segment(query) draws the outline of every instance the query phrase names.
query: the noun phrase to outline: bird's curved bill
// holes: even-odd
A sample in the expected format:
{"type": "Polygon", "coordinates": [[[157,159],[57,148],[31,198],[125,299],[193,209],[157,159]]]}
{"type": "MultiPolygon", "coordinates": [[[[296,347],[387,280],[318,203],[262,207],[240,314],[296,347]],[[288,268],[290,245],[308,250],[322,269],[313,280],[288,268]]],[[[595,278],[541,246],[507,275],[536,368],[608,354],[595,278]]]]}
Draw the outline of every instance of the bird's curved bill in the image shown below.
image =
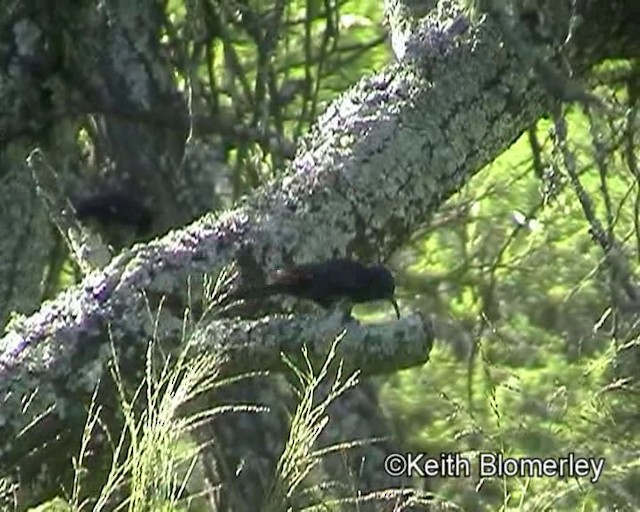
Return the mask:
{"type": "Polygon", "coordinates": [[[395,298],[390,298],[392,299],[389,299],[393,306],[397,317],[399,320],[400,316],[400,312],[398,304],[395,298]]]}

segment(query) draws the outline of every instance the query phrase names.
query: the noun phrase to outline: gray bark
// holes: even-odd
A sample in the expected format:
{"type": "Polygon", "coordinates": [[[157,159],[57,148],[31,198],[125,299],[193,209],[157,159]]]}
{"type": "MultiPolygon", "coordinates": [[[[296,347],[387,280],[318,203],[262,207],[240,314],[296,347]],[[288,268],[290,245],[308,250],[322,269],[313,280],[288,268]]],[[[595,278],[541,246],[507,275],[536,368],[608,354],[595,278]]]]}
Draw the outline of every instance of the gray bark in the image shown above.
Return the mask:
{"type": "Polygon", "coordinates": [[[53,248],[53,238],[51,229],[47,222],[44,206],[39,200],[29,171],[24,164],[12,166],[8,158],[6,163],[0,154],[0,166],[3,167],[0,177],[0,250],[2,256],[0,260],[0,328],[4,328],[12,311],[23,315],[32,314],[37,308],[43,295],[43,268],[53,248]]]}

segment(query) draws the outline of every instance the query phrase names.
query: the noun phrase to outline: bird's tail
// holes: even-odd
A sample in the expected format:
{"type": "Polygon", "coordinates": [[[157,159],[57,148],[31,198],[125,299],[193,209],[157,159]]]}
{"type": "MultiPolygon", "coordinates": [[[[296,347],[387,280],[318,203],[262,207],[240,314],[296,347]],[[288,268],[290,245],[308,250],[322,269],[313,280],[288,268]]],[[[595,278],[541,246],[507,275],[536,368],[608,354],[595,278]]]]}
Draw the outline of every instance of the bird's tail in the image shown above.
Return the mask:
{"type": "Polygon", "coordinates": [[[262,286],[241,288],[231,292],[226,297],[225,302],[233,302],[241,300],[254,299],[259,299],[287,292],[289,288],[288,283],[274,283],[268,284],[262,286]]]}

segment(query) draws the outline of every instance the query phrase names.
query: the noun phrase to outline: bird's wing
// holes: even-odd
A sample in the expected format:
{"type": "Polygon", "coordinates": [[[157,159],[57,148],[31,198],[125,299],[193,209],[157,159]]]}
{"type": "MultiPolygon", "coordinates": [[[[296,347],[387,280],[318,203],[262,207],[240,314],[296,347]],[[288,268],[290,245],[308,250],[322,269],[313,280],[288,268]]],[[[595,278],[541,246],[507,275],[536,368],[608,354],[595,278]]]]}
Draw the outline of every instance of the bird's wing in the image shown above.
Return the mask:
{"type": "Polygon", "coordinates": [[[358,291],[368,279],[368,274],[365,266],[358,262],[345,259],[336,259],[328,262],[324,268],[322,277],[326,284],[326,286],[332,290],[336,296],[350,295],[358,291]]]}
{"type": "Polygon", "coordinates": [[[303,265],[287,269],[282,269],[277,272],[271,284],[277,284],[284,288],[291,288],[293,292],[297,291],[302,292],[313,283],[314,274],[310,265],[303,265]]]}

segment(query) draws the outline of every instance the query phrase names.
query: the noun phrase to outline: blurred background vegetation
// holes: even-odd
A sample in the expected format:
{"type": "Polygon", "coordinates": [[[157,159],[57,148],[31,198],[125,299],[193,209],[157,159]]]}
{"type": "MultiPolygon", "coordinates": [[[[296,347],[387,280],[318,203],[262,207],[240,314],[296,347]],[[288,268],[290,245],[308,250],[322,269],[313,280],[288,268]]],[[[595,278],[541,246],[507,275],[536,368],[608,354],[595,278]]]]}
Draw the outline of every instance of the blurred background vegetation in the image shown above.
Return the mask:
{"type": "MultiPolygon", "coordinates": [[[[543,119],[445,204],[430,224],[392,257],[391,263],[400,284],[400,296],[404,310],[418,310],[435,317],[438,338],[429,364],[380,379],[384,407],[406,449],[435,455],[445,452],[460,452],[472,458],[480,451],[500,451],[513,456],[559,457],[569,453],[606,458],[604,476],[597,484],[570,479],[437,479],[430,482],[433,492],[463,510],[640,510],[639,478],[638,391],[634,378],[639,368],[632,349],[637,339],[636,313],[626,303],[615,274],[592,235],[592,222],[577,194],[576,183],[566,173],[553,140],[553,120],[543,119]]],[[[376,71],[392,59],[383,21],[381,2],[366,0],[259,2],[186,2],[170,0],[159,10],[158,43],[190,112],[182,170],[196,167],[195,175],[209,177],[200,182],[192,217],[208,210],[220,210],[279,174],[294,155],[295,145],[328,103],[366,74],[376,71]]],[[[608,116],[576,106],[567,107],[568,141],[577,159],[577,176],[607,234],[621,242],[620,252],[634,272],[640,257],[640,188],[637,164],[637,95],[640,85],[638,61],[609,62],[594,72],[589,88],[620,109],[608,116]]],[[[96,140],[99,135],[88,119],[77,119],[70,128],[81,168],[79,182],[120,179],[96,140]]],[[[68,259],[57,255],[50,263],[45,298],[79,279],[68,259]]],[[[373,308],[361,307],[360,317],[375,316],[373,308]]]]}

